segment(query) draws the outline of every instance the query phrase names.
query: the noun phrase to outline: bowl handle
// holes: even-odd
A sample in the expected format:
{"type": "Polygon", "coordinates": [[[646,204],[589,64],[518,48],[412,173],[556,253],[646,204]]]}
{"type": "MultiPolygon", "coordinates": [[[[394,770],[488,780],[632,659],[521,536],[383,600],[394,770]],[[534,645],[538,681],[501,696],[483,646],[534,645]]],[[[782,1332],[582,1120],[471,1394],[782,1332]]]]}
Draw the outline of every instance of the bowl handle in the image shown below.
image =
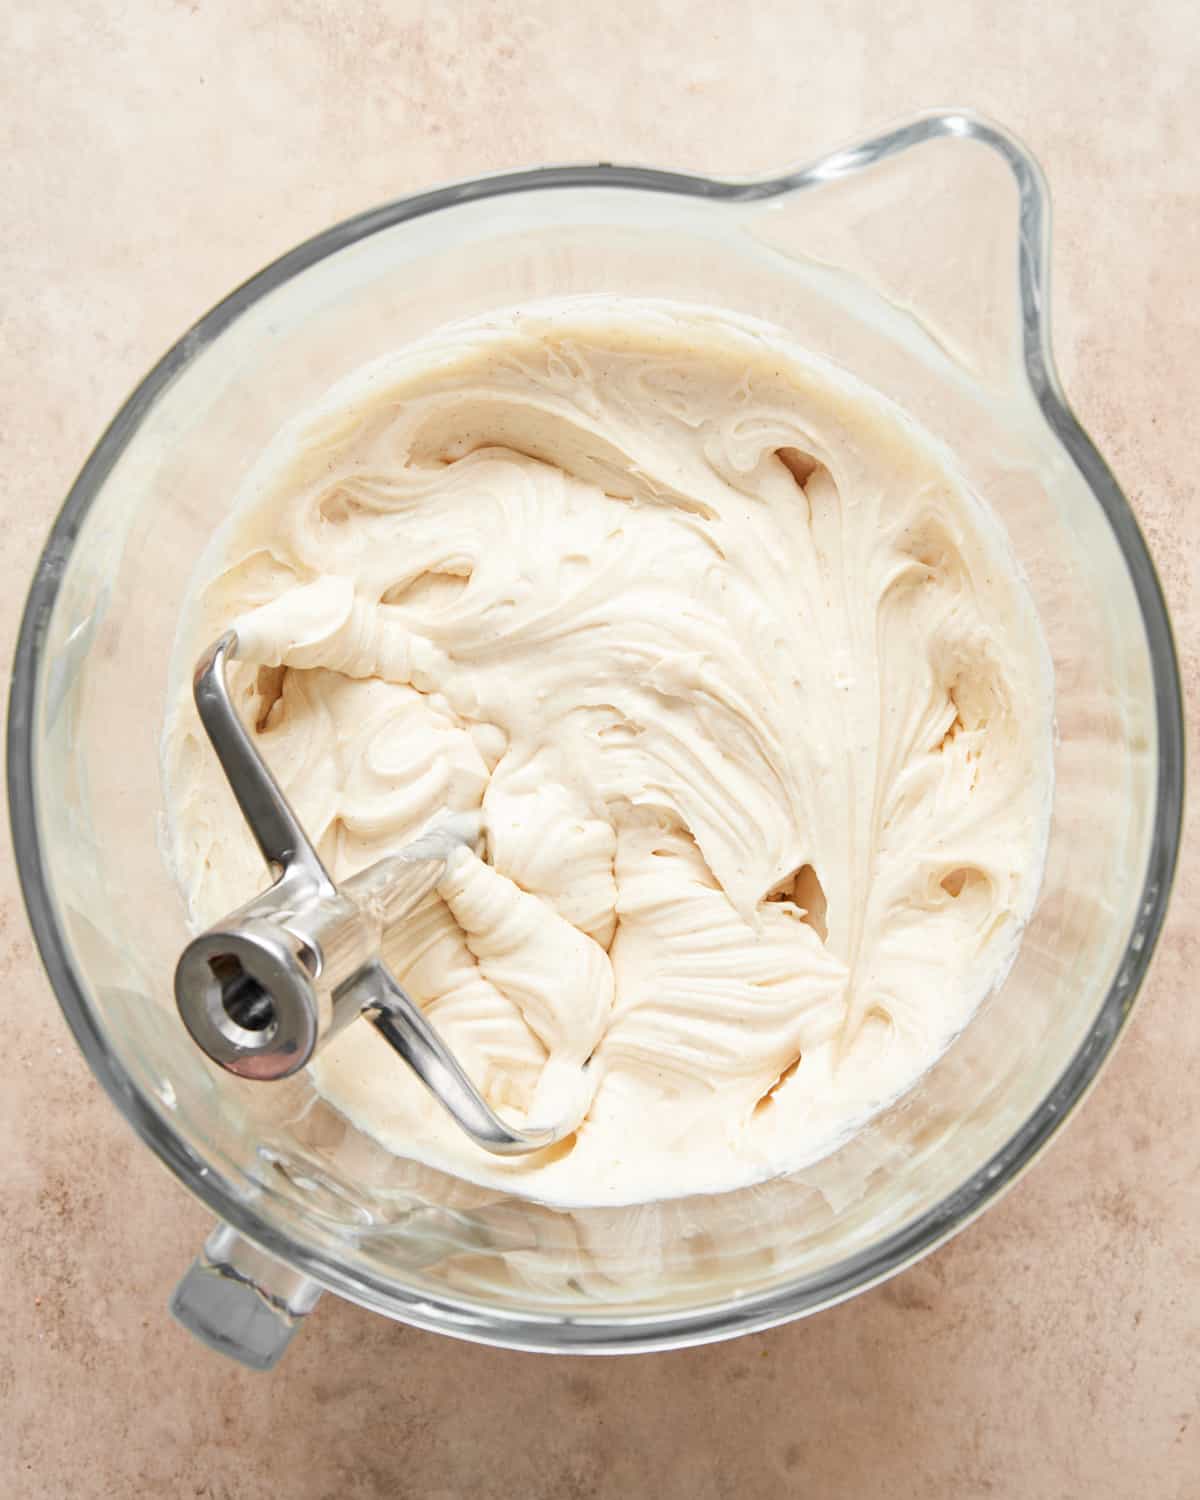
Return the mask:
{"type": "Polygon", "coordinates": [[[176,1287],[169,1304],[170,1312],[182,1326],[213,1350],[256,1370],[270,1370],[278,1362],[301,1323],[320,1299],[321,1285],[252,1244],[223,1222],[212,1231],[199,1254],[176,1287]]]}

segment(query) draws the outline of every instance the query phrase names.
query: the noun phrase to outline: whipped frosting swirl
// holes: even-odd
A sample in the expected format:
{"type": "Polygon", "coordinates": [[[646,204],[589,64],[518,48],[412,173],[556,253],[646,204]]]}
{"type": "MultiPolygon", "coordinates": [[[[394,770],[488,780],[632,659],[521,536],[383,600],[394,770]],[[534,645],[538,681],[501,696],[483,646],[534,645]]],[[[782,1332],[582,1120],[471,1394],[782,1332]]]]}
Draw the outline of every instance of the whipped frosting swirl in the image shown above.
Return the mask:
{"type": "Polygon", "coordinates": [[[574,1138],[532,1158],[493,1161],[458,1133],[370,1027],[351,1026],[313,1065],[317,1087],[355,1122],[403,1154],[558,1203],[638,1201],[741,1184],[819,1157],[922,1074],[1007,971],[1038,888],[1049,816],[1052,704],[1048,658],[1033,607],[1000,525],[959,478],[947,454],[893,405],[763,324],[668,302],[581,299],[537,305],[447,330],[357,372],[278,437],[203,559],[180,633],[178,707],[167,728],[165,759],[174,859],[198,921],[215,919],[263,881],[186,698],[186,671],[205,643],[234,623],[243,660],[234,680],[247,721],[334,876],[343,878],[410,840],[442,809],[483,812],[485,851],[460,857],[417,916],[387,936],[385,956],[496,1107],[519,1119],[572,1117],[574,1138]]]}

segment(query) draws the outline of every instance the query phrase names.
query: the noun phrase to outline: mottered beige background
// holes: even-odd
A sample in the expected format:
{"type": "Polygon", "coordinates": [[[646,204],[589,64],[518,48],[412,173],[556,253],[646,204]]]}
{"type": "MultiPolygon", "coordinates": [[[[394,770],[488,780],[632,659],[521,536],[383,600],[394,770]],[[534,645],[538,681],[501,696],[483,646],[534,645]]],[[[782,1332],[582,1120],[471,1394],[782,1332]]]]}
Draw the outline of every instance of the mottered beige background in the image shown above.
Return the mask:
{"type": "MultiPolygon", "coordinates": [[[[0,103],[0,660],[8,665],[26,582],[62,495],[118,402],[178,333],[232,286],[300,239],[357,210],[449,178],[542,161],[627,160],[718,173],[775,168],[924,107],[970,105],[1015,129],[1040,157],[1054,190],[1056,346],[1070,396],[1129,492],[1159,562],[1176,622],[1190,700],[1197,694],[1200,419],[1200,29],[1190,0],[1047,0],[733,4],[720,0],[438,0],[11,0],[3,7],[0,103]]],[[[1101,1500],[1200,1497],[1200,888],[1189,848],[1158,960],[1134,1024],[1096,1093],[1043,1161],[987,1216],[915,1269],[841,1307],[770,1334],[677,1354],[583,1361],[494,1352],[414,1332],[327,1297],[275,1375],[253,1376],[200,1349],[166,1319],[165,1298],[206,1231],[208,1217],[142,1148],[92,1081],[59,1015],[29,938],[10,858],[0,863],[0,1330],[0,1492],[8,1499],[162,1496],[231,1500],[365,1500],[369,1497],[748,1500],[795,1494],[819,1500],[1101,1500]]]]}

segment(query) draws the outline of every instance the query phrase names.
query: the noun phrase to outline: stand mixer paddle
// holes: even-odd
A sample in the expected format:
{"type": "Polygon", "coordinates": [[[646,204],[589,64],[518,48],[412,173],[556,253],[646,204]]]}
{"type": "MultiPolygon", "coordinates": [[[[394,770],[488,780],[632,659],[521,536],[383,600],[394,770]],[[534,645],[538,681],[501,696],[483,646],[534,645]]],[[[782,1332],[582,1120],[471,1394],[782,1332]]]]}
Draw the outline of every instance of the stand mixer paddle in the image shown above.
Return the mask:
{"type": "Polygon", "coordinates": [[[478,814],[447,815],[416,841],[336,886],[233,707],[226,677],[226,660],[237,657],[237,635],[229,630],[201,657],[192,682],[200,718],[258,847],[276,877],[271,887],[192,940],[183,951],[174,974],[178,1010],[192,1038],[211,1059],[234,1074],[261,1081],[280,1080],[300,1070],[343,1028],[361,1018],[372,1024],[473,1141],[493,1154],[516,1155],[544,1149],[570,1134],[574,1122],[518,1128],[496,1115],[417,1004],[406,993],[380,958],[383,934],[414,911],[442,877],[456,850],[476,844],[482,831],[478,814]]]}

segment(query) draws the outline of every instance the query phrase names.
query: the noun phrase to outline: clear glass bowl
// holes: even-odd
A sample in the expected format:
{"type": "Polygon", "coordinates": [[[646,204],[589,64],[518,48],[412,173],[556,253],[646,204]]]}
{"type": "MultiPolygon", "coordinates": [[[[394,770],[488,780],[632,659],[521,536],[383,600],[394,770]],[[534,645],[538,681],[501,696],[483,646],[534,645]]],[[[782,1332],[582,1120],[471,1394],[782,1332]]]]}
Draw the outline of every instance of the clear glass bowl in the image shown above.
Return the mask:
{"type": "Polygon", "coordinates": [[[323,1286],[396,1319],[493,1344],[550,1350],[611,1351],[676,1346],[762,1328],[833,1303],[907,1265],[970,1220],[1025,1168],[1083,1096],[1123,1027],[1160,930],[1181,832],[1182,722],[1177,663],[1159,584],[1127,501],[1065,402],[1053,367],[1047,323],[1048,208],[1039,168],[1008,134],[972,116],[940,112],[778,176],[733,182],[606,165],[544,169],[478,179],[395,202],[335,227],[292,251],[226,298],[177,343],[122,407],[68,495],[33,582],[17,652],[10,706],[8,768],[15,846],[31,920],[60,1003],[95,1073],[147,1144],[226,1223],[201,1267],[230,1266],[267,1292],[239,1325],[199,1271],[186,1278],[178,1309],[190,1323],[249,1359],[271,1363],[273,1334],[255,1354],[254,1318],[303,1313],[323,1286]],[[894,399],[952,448],[965,475],[1003,519],[1035,596],[1055,664],[1057,701],[1056,794],[1044,890],[1009,979],[916,1089],[830,1158],[791,1176],[723,1195],[614,1209],[558,1210],[476,1187],[390,1156],[316,1097],[305,1077],[276,1086],[250,1085],[212,1068],[188,1040],[173,1010],[170,975],[186,935],[183,911],[161,853],[160,735],[176,616],[196,555],[225,514],[243,474],[280,424],[353,368],[449,320],[538,297],[583,292],[665,296],[728,307],[772,321],[894,399]]]}

